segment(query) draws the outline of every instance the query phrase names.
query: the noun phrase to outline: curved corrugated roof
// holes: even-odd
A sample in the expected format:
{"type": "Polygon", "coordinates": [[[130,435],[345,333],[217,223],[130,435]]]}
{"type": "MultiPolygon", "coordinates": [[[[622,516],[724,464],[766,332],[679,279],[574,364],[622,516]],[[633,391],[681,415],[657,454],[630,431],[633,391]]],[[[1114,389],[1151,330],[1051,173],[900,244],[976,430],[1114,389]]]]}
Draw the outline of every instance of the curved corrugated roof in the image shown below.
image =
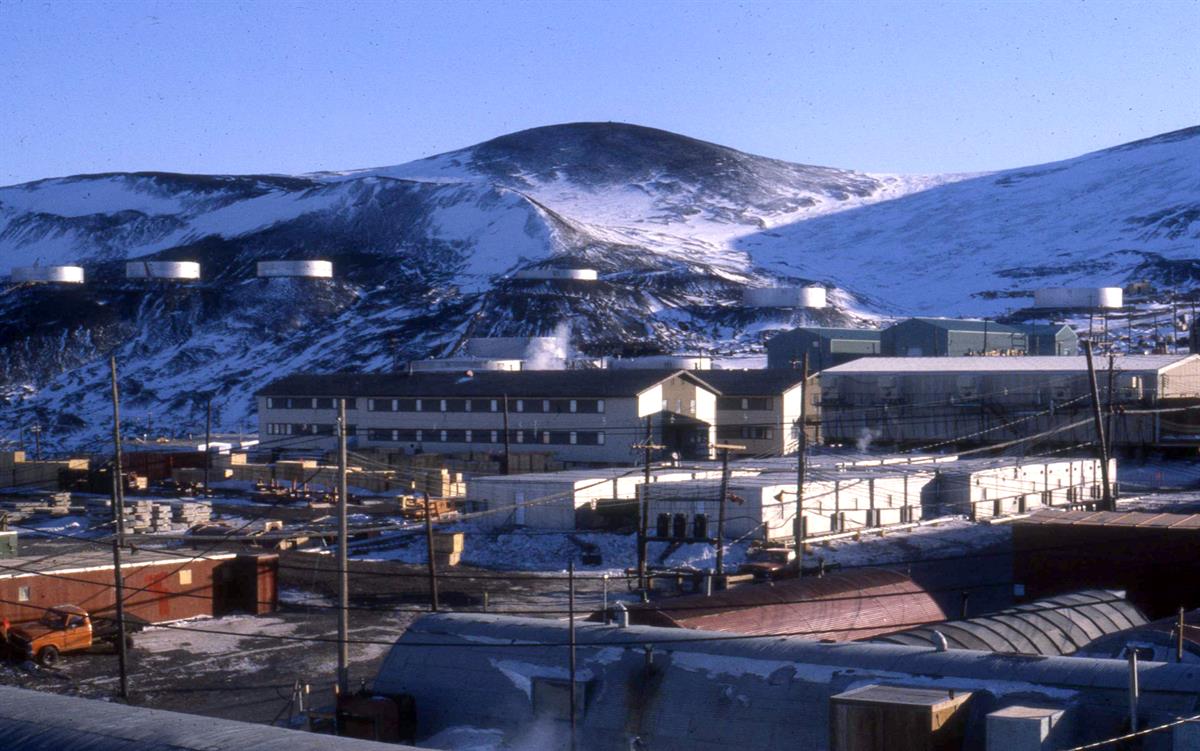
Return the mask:
{"type": "Polygon", "coordinates": [[[825,575],[742,586],[708,596],[689,595],[631,608],[631,621],[637,624],[696,629],[753,635],[764,634],[797,634],[811,639],[854,640],[888,632],[916,623],[930,623],[944,620],[946,616],[934,599],[922,588],[902,573],[885,569],[861,569],[825,575]]]}
{"type": "Polygon", "coordinates": [[[1086,590],[1037,601],[976,618],[922,626],[895,633],[873,637],[872,641],[908,645],[931,645],[936,643],[933,636],[934,630],[944,635],[950,648],[1054,656],[1069,655],[1102,636],[1145,624],[1148,619],[1118,592],[1103,590],[1086,590]]]}
{"type": "Polygon", "coordinates": [[[137,707],[95,700],[0,686],[0,747],[25,751],[217,751],[417,751],[413,747],[336,737],[238,721],[137,707]]]}

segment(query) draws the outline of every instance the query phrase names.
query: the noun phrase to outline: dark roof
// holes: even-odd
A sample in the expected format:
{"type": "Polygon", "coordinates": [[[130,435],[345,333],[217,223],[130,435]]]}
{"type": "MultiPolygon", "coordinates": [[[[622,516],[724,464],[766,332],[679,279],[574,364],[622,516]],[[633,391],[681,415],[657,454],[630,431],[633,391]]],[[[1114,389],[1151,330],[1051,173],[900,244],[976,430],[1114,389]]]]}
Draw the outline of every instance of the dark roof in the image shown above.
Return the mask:
{"type": "Polygon", "coordinates": [[[778,395],[795,386],[800,385],[803,381],[802,375],[797,371],[778,369],[731,369],[727,370],[707,370],[691,373],[720,395],[727,396],[745,396],[778,395]]]}
{"type": "Polygon", "coordinates": [[[879,341],[882,333],[881,329],[842,328],[828,327],[798,327],[776,335],[773,339],[799,333],[806,333],[821,339],[841,339],[879,341]]]}
{"type": "Polygon", "coordinates": [[[910,645],[935,645],[934,631],[939,632],[945,637],[950,648],[1058,656],[1069,655],[1102,636],[1146,624],[1146,618],[1137,608],[1118,593],[1104,590],[1088,590],[1037,601],[976,618],[928,625],[877,637],[872,641],[910,645]]]}
{"type": "Polygon", "coordinates": [[[1015,521],[1019,526],[1042,525],[1093,526],[1113,527],[1133,527],[1184,530],[1194,530],[1200,527],[1200,514],[1104,511],[1057,511],[1045,510],[1015,521]]]}
{"type": "Polygon", "coordinates": [[[60,695],[2,685],[0,689],[0,732],[5,748],[27,751],[60,751],[67,748],[82,751],[336,751],[417,751],[413,747],[318,734],[247,722],[132,706],[95,699],[60,695]]]}
{"type": "Polygon", "coordinates": [[[673,377],[682,377],[703,386],[703,382],[687,371],[675,371],[659,369],[587,369],[548,371],[476,371],[470,378],[463,372],[296,374],[275,380],[255,393],[260,396],[368,397],[496,397],[506,395],[510,397],[631,397],[673,377]]]}
{"type": "Polygon", "coordinates": [[[1027,333],[1024,329],[990,320],[935,318],[917,317],[898,323],[897,326],[915,321],[921,323],[950,331],[984,332],[985,330],[989,333],[1027,333]]]}
{"type": "Polygon", "coordinates": [[[715,593],[711,596],[695,595],[676,597],[645,605],[635,605],[629,609],[633,624],[673,627],[744,634],[804,633],[812,639],[852,640],[890,632],[909,624],[941,621],[946,616],[932,597],[904,574],[886,569],[861,569],[835,573],[824,576],[782,580],[767,584],[752,584],[715,593]]]}

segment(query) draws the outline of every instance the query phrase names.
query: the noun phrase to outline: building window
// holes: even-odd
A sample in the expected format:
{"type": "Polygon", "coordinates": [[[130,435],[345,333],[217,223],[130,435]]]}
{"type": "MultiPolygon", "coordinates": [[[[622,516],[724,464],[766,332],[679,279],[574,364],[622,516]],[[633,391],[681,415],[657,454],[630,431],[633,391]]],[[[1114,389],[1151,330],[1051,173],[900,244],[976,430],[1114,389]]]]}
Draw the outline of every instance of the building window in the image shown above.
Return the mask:
{"type": "Polygon", "coordinates": [[[345,406],[346,410],[356,410],[356,406],[357,402],[356,398],[346,398],[345,401],[345,406]]]}
{"type": "Polygon", "coordinates": [[[689,414],[695,415],[696,411],[696,400],[692,398],[689,402],[689,414]]]}
{"type": "Polygon", "coordinates": [[[578,443],[578,433],[572,430],[569,434],[569,444],[574,445],[578,443]]]}
{"type": "Polygon", "coordinates": [[[268,396],[266,400],[266,405],[268,409],[272,409],[275,407],[274,402],[274,398],[268,396]]]}
{"type": "Polygon", "coordinates": [[[498,412],[498,400],[492,399],[490,402],[490,412],[498,412]]]}
{"type": "Polygon", "coordinates": [[[525,431],[523,430],[516,430],[515,433],[516,443],[524,443],[525,431]]]}
{"type": "Polygon", "coordinates": [[[490,443],[498,443],[498,431],[492,430],[490,433],[490,443]]]}
{"type": "Polygon", "coordinates": [[[472,442],[473,432],[472,430],[465,430],[464,437],[464,441],[468,443],[472,442]]]}
{"type": "Polygon", "coordinates": [[[441,431],[440,432],[440,441],[442,442],[446,442],[447,440],[447,431],[443,430],[441,431]]]}
{"type": "Polygon", "coordinates": [[[31,597],[31,590],[29,586],[20,586],[18,589],[18,602],[28,602],[31,597]]]}
{"type": "Polygon", "coordinates": [[[600,430],[597,434],[597,445],[605,445],[605,432],[600,430]]]}
{"type": "Polygon", "coordinates": [[[597,409],[596,408],[597,413],[605,413],[605,400],[599,398],[596,403],[597,409]]]}
{"type": "Polygon", "coordinates": [[[516,402],[516,412],[524,412],[524,400],[519,398],[516,402]]]}
{"type": "MultiPolygon", "coordinates": [[[[544,720],[570,721],[571,707],[570,697],[571,691],[570,681],[565,679],[534,677],[531,682],[531,697],[534,716],[544,720]]],[[[590,682],[575,680],[575,691],[577,698],[575,710],[577,718],[585,712],[591,695],[590,682]]]]}
{"type": "Polygon", "coordinates": [[[550,444],[550,431],[542,431],[542,444],[550,444]]]}
{"type": "Polygon", "coordinates": [[[333,398],[314,398],[313,403],[313,409],[332,409],[335,407],[333,398]]]}
{"type": "Polygon", "coordinates": [[[189,569],[183,569],[179,571],[179,584],[183,586],[192,585],[192,571],[189,569]]]}
{"type": "Polygon", "coordinates": [[[551,413],[551,405],[550,400],[542,400],[542,413],[551,413]]]}
{"type": "Polygon", "coordinates": [[[424,439],[423,434],[423,430],[419,429],[416,430],[415,439],[417,442],[422,442],[424,439]]]}
{"type": "Polygon", "coordinates": [[[576,413],[578,410],[578,404],[576,399],[570,399],[569,402],[569,411],[572,413],[576,413]]]}
{"type": "Polygon", "coordinates": [[[415,412],[419,412],[423,411],[423,399],[415,399],[415,412]]]}
{"type": "Polygon", "coordinates": [[[368,399],[368,411],[378,411],[378,400],[371,398],[373,399],[368,399]]]}

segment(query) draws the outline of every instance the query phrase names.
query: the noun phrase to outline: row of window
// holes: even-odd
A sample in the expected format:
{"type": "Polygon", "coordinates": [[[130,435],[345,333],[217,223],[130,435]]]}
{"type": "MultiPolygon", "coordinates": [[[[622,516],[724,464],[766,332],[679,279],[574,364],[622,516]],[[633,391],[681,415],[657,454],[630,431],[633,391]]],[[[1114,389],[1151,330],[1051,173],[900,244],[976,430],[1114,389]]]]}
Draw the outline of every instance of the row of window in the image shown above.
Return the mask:
{"type": "Polygon", "coordinates": [[[771,411],[774,407],[772,397],[718,397],[717,404],[717,409],[724,411],[771,411]]]}
{"type": "MultiPolygon", "coordinates": [[[[374,442],[419,443],[424,442],[498,444],[503,442],[503,432],[498,430],[442,429],[399,429],[371,428],[367,430],[367,439],[374,442]]],[[[605,445],[605,431],[509,430],[509,442],[520,444],[573,445],[605,445]]]]}
{"type": "MultiPolygon", "coordinates": [[[[368,410],[379,412],[449,412],[453,413],[472,412],[500,412],[503,408],[501,399],[466,399],[462,398],[432,399],[368,399],[368,410]]],[[[516,399],[509,402],[510,409],[516,412],[565,413],[597,414],[605,412],[605,401],[601,399],[516,399]]]]}
{"type": "MultiPolygon", "coordinates": [[[[266,429],[267,435],[286,436],[334,436],[336,432],[334,424],[284,423],[268,423],[266,429]]],[[[347,436],[355,436],[357,432],[357,425],[347,425],[347,436]]]]}
{"type": "MultiPolygon", "coordinates": [[[[336,408],[336,399],[331,397],[326,398],[294,397],[267,397],[266,402],[267,409],[308,409],[331,410],[336,408]]],[[[357,410],[357,400],[353,398],[346,398],[346,410],[357,410]]]]}
{"type": "MultiPolygon", "coordinates": [[[[453,398],[447,399],[368,399],[368,410],[388,412],[496,412],[502,410],[501,400],[453,398]]],[[[605,412],[605,399],[516,399],[510,401],[510,409],[517,412],[565,413],[593,414],[605,412]]],[[[336,399],[331,397],[266,397],[267,409],[304,409],[331,410],[336,408],[336,399]]],[[[772,397],[718,397],[717,409],[727,411],[771,411],[774,407],[772,397]]],[[[357,399],[346,398],[346,410],[357,410],[357,399]]],[[[683,414],[683,401],[676,399],[675,411],[683,414]]],[[[670,401],[664,398],[661,405],[664,411],[670,410],[670,401]]],[[[695,400],[689,400],[688,413],[695,413],[695,400]]]]}
{"type": "Polygon", "coordinates": [[[718,426],[717,431],[718,439],[740,439],[769,440],[773,439],[774,435],[773,429],[769,427],[755,426],[718,426]]]}

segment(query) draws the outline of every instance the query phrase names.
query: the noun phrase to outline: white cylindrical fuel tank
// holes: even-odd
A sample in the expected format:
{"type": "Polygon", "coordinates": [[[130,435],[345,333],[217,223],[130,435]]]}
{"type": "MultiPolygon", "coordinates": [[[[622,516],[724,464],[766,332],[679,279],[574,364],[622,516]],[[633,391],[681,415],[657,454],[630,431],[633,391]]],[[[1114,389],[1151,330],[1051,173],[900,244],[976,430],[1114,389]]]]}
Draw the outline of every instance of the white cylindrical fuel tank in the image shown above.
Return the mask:
{"type": "Polygon", "coordinates": [[[654,355],[648,356],[625,358],[609,358],[606,365],[611,369],[634,369],[709,370],[712,366],[711,357],[703,356],[675,355],[654,355]]]}
{"type": "Polygon", "coordinates": [[[598,273],[595,269],[581,268],[563,268],[538,267],[519,270],[513,278],[532,280],[561,280],[594,281],[598,280],[598,273]]]}
{"type": "Polygon", "coordinates": [[[63,265],[65,266],[43,266],[17,267],[12,270],[11,278],[13,282],[56,283],[61,284],[83,284],[85,280],[84,268],[78,266],[63,265]]]}
{"type": "Polygon", "coordinates": [[[1118,287],[1107,287],[1091,288],[1086,287],[1074,288],[1058,287],[1034,290],[1034,308],[1119,308],[1123,307],[1123,290],[1118,287]]]}
{"type": "Polygon", "coordinates": [[[200,263],[188,261],[128,261],[126,265],[126,277],[130,279],[150,279],[179,280],[183,281],[200,279],[200,263]]]}
{"type": "Polygon", "coordinates": [[[743,293],[743,304],[747,307],[770,307],[791,308],[795,307],[822,308],[826,306],[827,302],[825,288],[820,286],[796,287],[784,287],[746,288],[743,293]]]}
{"type": "Polygon", "coordinates": [[[287,277],[332,278],[333,274],[332,262],[324,260],[283,260],[279,261],[260,261],[257,265],[257,276],[266,278],[287,277]]]}
{"type": "Polygon", "coordinates": [[[826,307],[827,301],[826,288],[819,286],[808,286],[800,289],[799,302],[800,307],[811,308],[822,308],[826,307]]]}

